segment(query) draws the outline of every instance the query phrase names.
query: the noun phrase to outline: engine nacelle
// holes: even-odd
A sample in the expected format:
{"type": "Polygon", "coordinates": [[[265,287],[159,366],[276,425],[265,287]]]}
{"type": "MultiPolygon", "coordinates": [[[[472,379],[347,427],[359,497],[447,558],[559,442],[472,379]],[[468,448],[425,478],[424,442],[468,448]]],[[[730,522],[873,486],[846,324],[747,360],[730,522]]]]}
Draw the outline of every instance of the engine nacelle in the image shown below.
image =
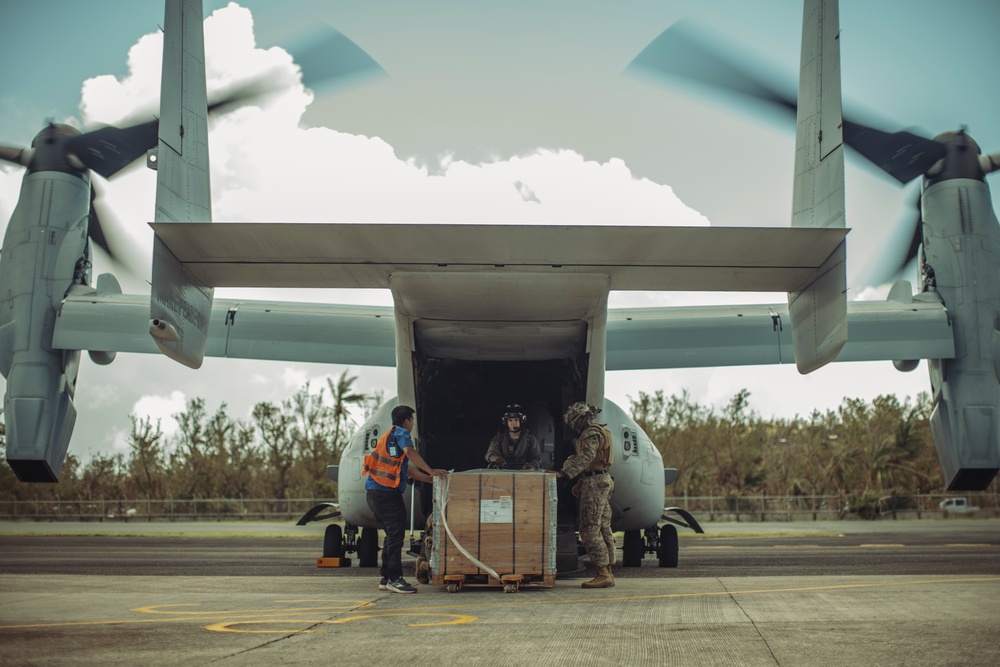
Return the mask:
{"type": "Polygon", "coordinates": [[[16,359],[8,378],[8,385],[4,403],[7,429],[7,461],[19,480],[26,482],[58,482],[75,423],[77,413],[73,399],[80,352],[66,352],[67,362],[65,371],[60,367],[63,360],[38,358],[22,362],[16,359]]]}
{"type": "Polygon", "coordinates": [[[988,188],[981,179],[953,178],[927,184],[922,198],[924,226],[923,239],[924,290],[937,291],[948,309],[955,337],[955,355],[953,359],[928,361],[934,404],[931,420],[932,432],[948,490],[985,490],[1000,469],[1000,346],[1000,227],[994,214],[988,188]]]}
{"type": "Polygon", "coordinates": [[[66,293],[74,285],[88,285],[90,280],[89,247],[87,238],[90,192],[89,182],[84,175],[59,172],[30,172],[24,177],[19,201],[7,229],[0,272],[0,284],[3,288],[0,310],[0,370],[7,378],[4,411],[7,431],[6,458],[19,480],[27,482],[57,482],[76,420],[76,409],[73,402],[80,357],[79,351],[54,350],[51,345],[56,315],[66,293]]]}

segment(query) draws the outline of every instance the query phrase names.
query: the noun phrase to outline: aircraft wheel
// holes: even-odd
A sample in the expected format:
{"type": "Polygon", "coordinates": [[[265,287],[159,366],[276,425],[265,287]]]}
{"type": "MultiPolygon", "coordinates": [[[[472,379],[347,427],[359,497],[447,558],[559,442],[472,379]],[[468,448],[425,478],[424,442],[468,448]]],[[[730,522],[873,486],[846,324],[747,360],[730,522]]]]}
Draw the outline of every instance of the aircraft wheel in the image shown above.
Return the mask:
{"type": "Polygon", "coordinates": [[[667,524],[660,528],[658,548],[659,567],[668,567],[675,568],[678,566],[679,544],[677,531],[675,525],[667,524]]]}
{"type": "Polygon", "coordinates": [[[644,543],[642,538],[641,531],[638,530],[624,531],[622,565],[625,567],[640,567],[644,556],[644,543]]]}
{"type": "Polygon", "coordinates": [[[324,558],[342,558],[344,553],[343,546],[343,531],[341,526],[337,524],[332,524],[327,526],[324,536],[323,555],[324,558]]]}
{"type": "Polygon", "coordinates": [[[378,567],[378,529],[365,527],[362,530],[357,546],[360,567],[378,567]]]}

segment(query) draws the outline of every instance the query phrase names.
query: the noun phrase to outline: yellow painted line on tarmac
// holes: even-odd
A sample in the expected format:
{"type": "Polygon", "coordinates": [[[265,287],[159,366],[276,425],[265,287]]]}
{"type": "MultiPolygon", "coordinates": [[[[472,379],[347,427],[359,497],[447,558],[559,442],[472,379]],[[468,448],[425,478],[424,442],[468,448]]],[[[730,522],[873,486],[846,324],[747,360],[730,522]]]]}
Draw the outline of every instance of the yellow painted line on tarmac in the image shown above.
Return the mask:
{"type": "MultiPolygon", "coordinates": [[[[206,630],[221,632],[261,634],[270,634],[277,633],[286,634],[288,630],[275,630],[238,628],[234,626],[271,625],[278,623],[295,623],[300,625],[308,623],[313,626],[342,624],[362,620],[389,617],[441,617],[449,619],[435,622],[413,623],[407,623],[411,627],[433,627],[468,624],[479,620],[476,616],[461,614],[444,614],[440,613],[430,614],[416,612],[412,613],[387,612],[383,613],[365,614],[338,619],[321,619],[308,621],[303,619],[285,620],[262,619],[254,621],[228,621],[205,626],[206,630]]],[[[307,629],[297,631],[301,633],[314,633],[318,630],[307,629]]]]}
{"type": "MultiPolygon", "coordinates": [[[[987,577],[934,579],[796,587],[683,593],[668,593],[653,595],[630,595],[611,597],[597,595],[593,597],[568,599],[512,600],[508,598],[501,602],[482,602],[454,603],[417,607],[395,608],[381,612],[376,609],[338,619],[309,620],[300,618],[279,618],[304,613],[315,614],[316,608],[300,611],[275,609],[255,611],[215,611],[174,616],[162,610],[167,607],[192,606],[188,605],[151,605],[133,609],[139,613],[150,613],[158,617],[94,621],[17,624],[0,626],[0,630],[18,630],[22,629],[193,622],[203,624],[209,615],[217,617],[223,616],[227,619],[204,627],[215,631],[234,632],[275,632],[271,630],[235,630],[236,625],[265,625],[274,623],[321,624],[339,624],[394,616],[407,617],[442,617],[450,620],[409,624],[418,627],[468,624],[477,621],[478,617],[454,611],[473,608],[479,609],[539,605],[557,605],[680,599],[740,596],[827,591],[836,591],[949,584],[1000,583],[1000,576],[987,577]]],[[[332,612],[344,609],[332,606],[323,608],[332,612]]],[[[370,607],[374,603],[364,600],[359,606],[370,607]]]]}
{"type": "MultiPolygon", "coordinates": [[[[372,606],[374,602],[367,600],[347,600],[339,601],[335,604],[325,604],[315,601],[299,601],[311,603],[311,606],[305,607],[212,611],[175,610],[167,608],[182,607],[198,607],[203,605],[197,603],[183,604],[152,605],[130,609],[130,611],[145,614],[184,615],[190,616],[194,614],[210,616],[224,614],[250,614],[275,613],[286,614],[313,613],[323,611],[333,612],[351,610],[359,607],[372,606]]],[[[279,603],[288,601],[275,601],[279,603]]]]}
{"type": "Polygon", "coordinates": [[[859,547],[862,548],[881,548],[885,547],[894,548],[903,548],[907,545],[899,543],[872,543],[868,544],[860,544],[859,547]]]}

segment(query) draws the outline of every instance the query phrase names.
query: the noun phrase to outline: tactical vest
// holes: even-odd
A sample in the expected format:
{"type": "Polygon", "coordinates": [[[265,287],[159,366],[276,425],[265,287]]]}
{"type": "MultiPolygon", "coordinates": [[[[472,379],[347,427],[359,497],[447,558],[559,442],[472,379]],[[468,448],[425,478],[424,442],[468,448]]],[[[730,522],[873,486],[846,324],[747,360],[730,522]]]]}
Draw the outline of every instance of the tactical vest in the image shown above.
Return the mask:
{"type": "Polygon", "coordinates": [[[399,457],[392,457],[388,451],[388,442],[397,427],[393,426],[384,433],[377,443],[376,448],[364,458],[364,467],[363,476],[369,474],[379,484],[388,488],[398,488],[400,484],[402,471],[402,463],[406,453],[401,448],[399,457]]]}
{"type": "Polygon", "coordinates": [[[521,435],[516,445],[511,441],[508,430],[501,431],[500,437],[500,453],[506,459],[507,463],[517,463],[522,464],[526,462],[527,452],[530,440],[530,435],[526,429],[521,431],[521,435]]]}
{"type": "Polygon", "coordinates": [[[602,471],[610,469],[613,462],[612,436],[609,430],[601,424],[591,424],[580,434],[579,438],[581,442],[589,435],[593,432],[597,433],[600,439],[600,444],[593,460],[585,472],[602,471]]]}

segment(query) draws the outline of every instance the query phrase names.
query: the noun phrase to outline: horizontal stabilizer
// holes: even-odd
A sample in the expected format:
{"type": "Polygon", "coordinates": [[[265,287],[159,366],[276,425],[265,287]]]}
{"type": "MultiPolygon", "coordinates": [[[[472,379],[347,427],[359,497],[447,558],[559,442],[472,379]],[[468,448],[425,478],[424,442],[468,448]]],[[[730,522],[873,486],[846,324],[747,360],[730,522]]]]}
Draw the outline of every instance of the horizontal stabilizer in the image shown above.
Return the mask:
{"type": "Polygon", "coordinates": [[[567,274],[608,274],[612,290],[789,292],[809,284],[849,231],[843,228],[616,227],[604,226],[304,223],[152,223],[153,231],[189,274],[208,287],[291,287],[389,288],[389,275],[400,272],[521,272],[567,274]]]}

